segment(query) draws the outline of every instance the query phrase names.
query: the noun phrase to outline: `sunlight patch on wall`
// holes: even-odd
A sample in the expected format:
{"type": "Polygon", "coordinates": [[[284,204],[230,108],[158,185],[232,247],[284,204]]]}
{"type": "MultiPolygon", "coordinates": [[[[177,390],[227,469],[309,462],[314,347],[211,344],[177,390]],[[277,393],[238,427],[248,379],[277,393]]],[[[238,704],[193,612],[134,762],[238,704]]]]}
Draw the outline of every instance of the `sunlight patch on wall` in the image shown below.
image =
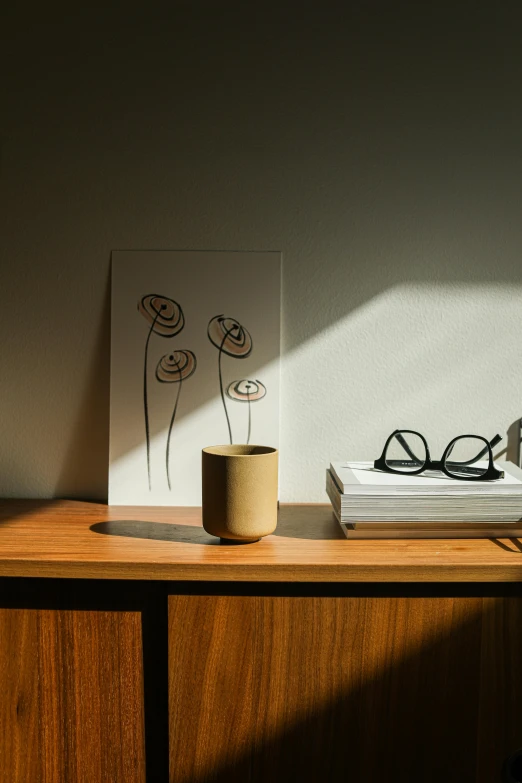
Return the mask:
{"type": "MultiPolygon", "coordinates": [[[[283,352],[281,384],[281,466],[280,499],[284,502],[327,502],[324,487],[324,471],[331,460],[340,458],[373,459],[380,454],[386,436],[397,427],[410,427],[424,433],[435,456],[457,434],[474,433],[492,437],[498,432],[505,437],[508,427],[522,412],[522,360],[520,347],[522,302],[522,285],[407,284],[389,288],[291,352],[283,352]]],[[[181,489],[192,471],[200,471],[200,449],[209,444],[206,439],[212,400],[178,421],[172,444],[172,456],[181,489]],[[199,443],[191,443],[188,433],[193,430],[194,416],[201,436],[199,443]]],[[[124,476],[126,461],[145,460],[142,444],[118,459],[113,471],[124,476]]],[[[159,460],[154,466],[155,481],[166,484],[165,467],[159,460]]],[[[166,440],[166,430],[155,435],[155,444],[166,440]]],[[[200,502],[187,495],[184,501],[193,506],[200,502]]],[[[244,413],[238,405],[235,414],[244,413]]],[[[163,502],[169,504],[167,491],[163,502]]]]}
{"type": "Polygon", "coordinates": [[[324,469],[332,459],[373,459],[380,454],[386,436],[397,427],[411,427],[425,434],[436,455],[454,435],[467,432],[493,436],[497,431],[504,436],[510,424],[522,414],[522,358],[520,348],[522,301],[522,285],[420,284],[405,283],[389,289],[365,303],[285,357],[282,370],[281,443],[282,454],[281,495],[285,501],[324,501],[324,469]]]}

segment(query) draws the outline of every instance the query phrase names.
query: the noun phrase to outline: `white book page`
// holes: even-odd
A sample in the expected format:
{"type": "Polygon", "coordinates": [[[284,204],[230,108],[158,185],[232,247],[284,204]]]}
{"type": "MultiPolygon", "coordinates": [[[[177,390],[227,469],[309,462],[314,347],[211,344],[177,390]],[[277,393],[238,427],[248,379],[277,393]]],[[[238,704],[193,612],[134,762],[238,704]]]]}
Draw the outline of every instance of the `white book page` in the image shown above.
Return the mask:
{"type": "MultiPolygon", "coordinates": [[[[372,462],[342,461],[331,462],[331,469],[345,491],[362,491],[366,488],[373,491],[381,489],[385,491],[405,489],[409,491],[424,490],[440,490],[450,493],[458,491],[466,493],[475,492],[489,492],[496,493],[500,490],[522,487],[522,471],[514,465],[507,463],[495,466],[504,471],[504,478],[497,481],[469,481],[453,479],[438,471],[427,471],[419,475],[413,475],[388,473],[374,468],[372,462]]],[[[476,462],[477,467],[487,467],[487,462],[476,462]]]]}

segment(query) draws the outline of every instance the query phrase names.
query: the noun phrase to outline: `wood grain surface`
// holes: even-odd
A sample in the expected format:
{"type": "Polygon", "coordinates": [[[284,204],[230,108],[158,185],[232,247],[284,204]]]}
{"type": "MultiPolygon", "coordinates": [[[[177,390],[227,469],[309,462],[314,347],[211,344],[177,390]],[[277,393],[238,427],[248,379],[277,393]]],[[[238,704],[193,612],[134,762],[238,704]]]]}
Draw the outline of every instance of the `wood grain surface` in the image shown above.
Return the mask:
{"type": "Polygon", "coordinates": [[[281,506],[277,532],[256,543],[242,546],[220,545],[218,540],[208,535],[201,526],[201,510],[196,508],[177,508],[111,507],[101,504],[57,500],[53,501],[4,501],[0,503],[0,576],[27,576],[171,580],[329,582],[522,581],[522,542],[518,539],[346,541],[328,506],[281,506]]]}
{"type": "Polygon", "coordinates": [[[499,778],[499,772],[505,759],[522,748],[522,598],[518,597],[484,598],[481,662],[480,715],[478,730],[477,783],[491,783],[499,778]]]}
{"type": "Polygon", "coordinates": [[[475,781],[477,730],[479,702],[482,600],[478,598],[317,598],[238,596],[170,596],[169,605],[170,783],[287,783],[291,781],[312,781],[381,783],[385,780],[458,783],[475,781]]]}
{"type": "Polygon", "coordinates": [[[140,613],[80,611],[0,609],[0,783],[144,783],[145,777],[140,613]]]}

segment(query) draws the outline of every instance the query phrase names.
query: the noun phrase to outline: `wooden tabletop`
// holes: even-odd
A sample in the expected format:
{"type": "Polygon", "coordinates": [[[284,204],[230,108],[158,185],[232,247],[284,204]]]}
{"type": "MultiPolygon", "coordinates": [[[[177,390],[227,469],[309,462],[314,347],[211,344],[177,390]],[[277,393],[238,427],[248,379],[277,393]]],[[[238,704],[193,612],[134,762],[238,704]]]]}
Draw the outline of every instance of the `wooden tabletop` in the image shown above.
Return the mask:
{"type": "Polygon", "coordinates": [[[58,500],[0,501],[0,576],[10,576],[229,581],[343,582],[522,581],[522,543],[519,539],[350,541],[345,538],[327,505],[282,505],[277,532],[256,543],[239,546],[223,545],[204,531],[201,525],[201,510],[197,508],[109,507],[103,504],[58,500]]]}

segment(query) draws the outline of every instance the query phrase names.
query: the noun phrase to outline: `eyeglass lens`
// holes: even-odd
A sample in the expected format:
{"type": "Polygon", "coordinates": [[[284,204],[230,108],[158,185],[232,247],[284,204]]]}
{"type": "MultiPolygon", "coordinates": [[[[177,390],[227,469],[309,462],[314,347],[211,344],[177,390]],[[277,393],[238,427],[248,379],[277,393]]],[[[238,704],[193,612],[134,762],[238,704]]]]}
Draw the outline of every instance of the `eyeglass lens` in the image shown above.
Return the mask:
{"type": "Polygon", "coordinates": [[[386,450],[385,459],[386,465],[390,468],[394,470],[406,473],[417,471],[425,465],[427,457],[425,443],[418,435],[408,432],[397,432],[389,442],[386,450]]]}
{"type": "Polygon", "coordinates": [[[474,475],[478,476],[483,475],[487,472],[489,465],[489,451],[484,441],[480,438],[469,436],[458,438],[445,456],[445,466],[447,471],[456,478],[474,475]]]}

